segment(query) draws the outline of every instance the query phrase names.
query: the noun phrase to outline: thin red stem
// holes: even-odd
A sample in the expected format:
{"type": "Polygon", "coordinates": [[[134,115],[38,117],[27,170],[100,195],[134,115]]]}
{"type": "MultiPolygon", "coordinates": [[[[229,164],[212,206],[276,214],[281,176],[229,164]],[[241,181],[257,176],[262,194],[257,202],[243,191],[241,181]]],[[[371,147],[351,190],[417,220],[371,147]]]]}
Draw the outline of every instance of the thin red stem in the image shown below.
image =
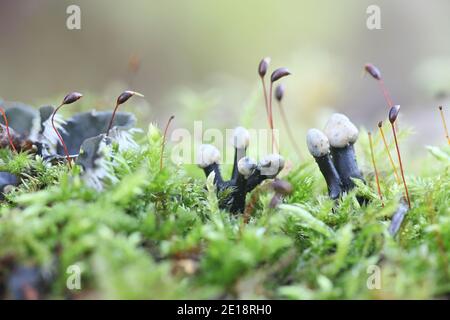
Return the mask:
{"type": "Polygon", "coordinates": [[[109,133],[112,127],[113,122],[118,108],[120,104],[116,103],[114,110],[109,123],[108,128],[106,132],[106,136],[109,136],[109,133]]]}
{"type": "Polygon", "coordinates": [[[9,143],[11,147],[15,153],[18,153],[13,142],[12,138],[10,134],[8,121],[6,115],[6,114],[3,108],[0,108],[0,113],[1,111],[5,124],[8,138],[9,142],[9,143]]]}
{"type": "Polygon", "coordinates": [[[379,85],[385,99],[388,104],[389,108],[392,108],[393,104],[392,100],[389,93],[384,84],[384,82],[381,78],[380,80],[378,80],[379,85]]]}
{"type": "MultiPolygon", "coordinates": [[[[384,82],[382,78],[381,78],[377,81],[379,85],[383,95],[387,103],[389,108],[391,108],[393,107],[393,103],[390,95],[389,92],[384,84],[384,82]]],[[[396,122],[395,124],[395,128],[398,132],[398,126],[396,122]]]]}
{"type": "Polygon", "coordinates": [[[371,156],[374,169],[374,170],[378,192],[381,202],[383,208],[384,206],[383,198],[380,186],[378,171],[376,165],[373,148],[372,136],[370,132],[368,132],[369,141],[370,147],[371,156]]]}
{"type": "Polygon", "coordinates": [[[440,114],[442,121],[445,132],[446,138],[449,145],[450,145],[450,138],[449,136],[447,127],[444,114],[443,111],[443,107],[441,106],[439,107],[440,113],[440,114]]]}
{"type": "Polygon", "coordinates": [[[401,183],[400,178],[399,176],[394,162],[385,137],[384,132],[382,127],[380,126],[379,128],[380,132],[385,148],[387,152],[390,163],[393,169],[394,175],[397,182],[399,184],[401,183]]]}
{"type": "Polygon", "coordinates": [[[293,145],[299,159],[301,160],[302,158],[301,154],[300,149],[297,144],[290,127],[283,107],[281,102],[279,102],[279,105],[280,113],[288,134],[288,136],[292,144],[293,145]]]}
{"type": "Polygon", "coordinates": [[[265,103],[266,115],[268,120],[269,126],[270,128],[270,116],[269,112],[268,99],[266,86],[264,77],[261,77],[262,84],[263,90],[264,99],[265,103]]]}
{"type": "Polygon", "coordinates": [[[263,89],[263,91],[265,103],[267,118],[270,131],[271,129],[272,149],[272,153],[274,148],[273,146],[274,144],[273,120],[272,115],[272,105],[271,107],[272,101],[272,84],[271,82],[270,91],[270,101],[267,95],[267,91],[265,82],[264,77],[261,77],[263,89]]]}
{"type": "Polygon", "coordinates": [[[409,208],[411,208],[410,197],[409,199],[409,194],[406,182],[404,175],[404,172],[399,147],[396,134],[396,131],[393,123],[391,123],[391,125],[395,142],[397,153],[399,163],[400,167],[401,174],[404,186],[406,195],[409,208]]]}
{"type": "Polygon", "coordinates": [[[272,96],[273,86],[273,82],[270,83],[269,92],[269,121],[271,133],[272,143],[272,153],[274,153],[274,149],[278,150],[278,146],[276,141],[275,139],[274,130],[273,117],[272,102],[273,98],[272,96]],[[274,147],[275,145],[275,149],[274,147]]]}
{"type": "Polygon", "coordinates": [[[57,112],[64,104],[61,104],[56,108],[52,114],[51,120],[52,126],[60,141],[63,147],[65,153],[69,168],[72,168],[71,161],[71,159],[66,145],[62,137],[56,127],[54,123],[54,117],[57,112]]]}
{"type": "Polygon", "coordinates": [[[169,119],[166,125],[164,132],[163,139],[161,147],[160,165],[160,170],[162,170],[163,166],[163,161],[164,151],[166,140],[167,132],[170,124],[174,118],[173,114],[169,119]]]}

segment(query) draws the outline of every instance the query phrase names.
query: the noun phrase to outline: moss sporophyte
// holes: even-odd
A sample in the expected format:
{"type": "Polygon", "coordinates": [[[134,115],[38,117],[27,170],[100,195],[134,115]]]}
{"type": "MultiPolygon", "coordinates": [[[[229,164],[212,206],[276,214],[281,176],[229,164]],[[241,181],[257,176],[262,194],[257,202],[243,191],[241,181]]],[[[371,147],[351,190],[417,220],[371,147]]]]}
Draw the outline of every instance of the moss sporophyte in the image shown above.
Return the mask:
{"type": "MultiPolygon", "coordinates": [[[[174,144],[168,128],[183,122],[184,110],[177,110],[177,123],[172,123],[173,116],[159,129],[150,123],[147,135],[140,134],[133,113],[119,111],[118,107],[141,93],[127,89],[118,96],[112,111],[95,111],[80,93],[72,92],[57,106],[32,107],[21,103],[1,101],[0,160],[0,298],[30,299],[41,298],[108,298],[112,299],[179,298],[206,299],[255,298],[300,299],[445,298],[449,293],[448,256],[450,239],[449,198],[449,172],[450,150],[448,146],[428,146],[429,158],[424,157],[420,176],[413,174],[414,167],[400,151],[404,131],[395,126],[400,110],[399,105],[394,104],[382,80],[381,73],[373,64],[366,64],[365,69],[379,84],[389,109],[388,119],[393,133],[383,131],[383,122],[371,124],[380,131],[367,132],[342,113],[331,114],[328,119],[319,119],[322,127],[308,130],[306,136],[294,132],[281,105],[286,91],[280,80],[291,73],[284,67],[271,72],[270,87],[266,86],[265,79],[269,71],[270,59],[265,57],[257,67],[263,90],[259,110],[270,131],[267,145],[269,152],[251,149],[258,143],[244,126],[235,127],[232,135],[230,161],[222,161],[220,141],[198,147],[196,164],[203,170],[206,181],[197,167],[168,160],[174,144]],[[282,145],[283,139],[274,139],[274,114],[280,113],[292,150],[282,145]],[[368,271],[381,269],[381,286],[374,291],[368,283],[368,271]],[[66,284],[76,270],[79,274],[81,289],[73,290],[66,284]],[[65,117],[75,109],[62,107],[76,102],[80,112],[65,117]],[[312,156],[300,161],[302,148],[312,156]],[[271,108],[274,97],[280,108],[271,108]],[[390,155],[395,144],[397,158],[390,155]]],[[[445,134],[447,130],[443,109],[439,109],[445,134]]],[[[242,121],[248,129],[255,123],[242,121]]]]}

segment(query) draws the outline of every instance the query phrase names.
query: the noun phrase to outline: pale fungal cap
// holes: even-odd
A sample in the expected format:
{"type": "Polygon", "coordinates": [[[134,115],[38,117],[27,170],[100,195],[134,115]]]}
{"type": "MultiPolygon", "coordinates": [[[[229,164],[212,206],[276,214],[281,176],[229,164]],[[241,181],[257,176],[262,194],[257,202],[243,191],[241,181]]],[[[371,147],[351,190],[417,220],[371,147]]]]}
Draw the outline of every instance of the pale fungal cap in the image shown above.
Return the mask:
{"type": "Polygon", "coordinates": [[[354,124],[343,114],[336,113],[331,116],[326,125],[324,131],[328,139],[331,146],[338,148],[343,148],[349,144],[353,144],[357,140],[358,136],[358,130],[354,124]]]}
{"type": "Polygon", "coordinates": [[[321,131],[317,129],[313,128],[314,129],[309,129],[307,133],[307,144],[309,151],[313,157],[317,158],[320,157],[327,155],[329,153],[330,145],[329,141],[325,134],[321,131]]]}
{"type": "Polygon", "coordinates": [[[247,178],[249,176],[253,173],[257,166],[257,164],[254,160],[249,157],[242,157],[238,162],[237,167],[238,165],[238,170],[240,174],[247,178]]]}
{"type": "Polygon", "coordinates": [[[264,158],[260,160],[259,164],[259,168],[261,172],[262,175],[267,175],[274,176],[278,174],[284,167],[285,163],[284,159],[281,155],[277,154],[269,154],[264,157],[264,158]]]}
{"type": "Polygon", "coordinates": [[[248,130],[242,127],[236,127],[233,133],[232,144],[234,148],[241,149],[247,148],[249,144],[249,134],[248,130]]]}
{"type": "Polygon", "coordinates": [[[199,147],[199,148],[197,160],[197,163],[199,167],[204,168],[214,163],[218,163],[220,159],[220,153],[218,149],[212,145],[208,144],[204,144],[199,147]]]}

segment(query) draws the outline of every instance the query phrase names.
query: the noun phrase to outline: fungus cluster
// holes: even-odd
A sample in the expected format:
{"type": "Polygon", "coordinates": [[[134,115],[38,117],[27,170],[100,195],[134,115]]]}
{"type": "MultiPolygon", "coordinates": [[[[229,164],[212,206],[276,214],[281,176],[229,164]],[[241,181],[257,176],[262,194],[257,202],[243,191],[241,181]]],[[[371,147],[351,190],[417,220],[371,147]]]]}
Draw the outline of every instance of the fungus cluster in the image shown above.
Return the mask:
{"type": "Polygon", "coordinates": [[[354,183],[352,179],[359,179],[364,181],[362,174],[357,163],[354,145],[358,137],[358,130],[352,122],[343,114],[336,113],[332,115],[327,123],[323,132],[317,129],[310,129],[307,134],[307,142],[308,150],[315,159],[326,181],[330,198],[337,199],[342,193],[350,190],[354,187],[354,183]]]}
{"type": "Polygon", "coordinates": [[[218,149],[212,145],[206,144],[200,146],[198,153],[197,164],[204,172],[207,178],[212,172],[214,175],[214,184],[218,193],[229,191],[223,199],[219,203],[219,208],[228,210],[233,213],[244,213],[246,196],[250,192],[265,180],[275,178],[284,166],[284,160],[279,154],[269,154],[262,158],[258,163],[254,160],[246,155],[246,151],[249,144],[249,133],[245,128],[237,127],[234,131],[232,143],[235,150],[233,169],[231,179],[226,181],[222,177],[219,165],[220,159],[220,153],[218,149]]]}

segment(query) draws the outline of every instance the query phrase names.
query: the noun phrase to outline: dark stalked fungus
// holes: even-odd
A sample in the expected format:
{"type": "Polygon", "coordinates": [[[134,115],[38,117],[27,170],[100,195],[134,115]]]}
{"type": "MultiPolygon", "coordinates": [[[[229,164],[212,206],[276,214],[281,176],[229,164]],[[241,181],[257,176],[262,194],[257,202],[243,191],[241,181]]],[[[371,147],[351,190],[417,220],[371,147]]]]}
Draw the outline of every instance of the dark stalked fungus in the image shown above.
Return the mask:
{"type": "Polygon", "coordinates": [[[233,145],[235,148],[235,153],[232,177],[229,181],[224,181],[221,174],[219,165],[220,157],[220,153],[218,149],[211,145],[202,145],[199,150],[197,161],[198,166],[203,169],[207,178],[214,171],[214,179],[213,181],[218,193],[228,190],[230,190],[229,194],[219,202],[219,208],[228,210],[233,213],[243,213],[245,209],[245,205],[246,195],[262,182],[267,179],[275,178],[284,166],[284,161],[282,157],[278,155],[269,155],[263,158],[258,164],[252,159],[245,155],[249,140],[249,135],[247,130],[241,127],[235,129],[233,137],[233,145]]]}
{"type": "Polygon", "coordinates": [[[106,131],[106,135],[109,136],[109,133],[113,126],[113,124],[116,114],[117,110],[119,106],[127,101],[133,96],[145,97],[142,94],[134,91],[127,90],[120,94],[116,101],[116,104],[114,109],[106,131]]]}
{"type": "Polygon", "coordinates": [[[254,173],[249,177],[247,185],[247,192],[250,192],[265,180],[267,179],[271,179],[275,178],[278,174],[284,167],[285,163],[284,159],[281,155],[277,154],[270,154],[263,157],[259,162],[256,168],[254,173]]]}
{"type": "Polygon", "coordinates": [[[237,165],[238,173],[236,179],[232,179],[234,187],[231,193],[231,200],[229,204],[230,208],[230,212],[235,213],[243,213],[245,209],[245,203],[247,191],[247,183],[248,179],[255,170],[257,165],[255,161],[249,157],[244,157],[239,160],[237,165]]]}
{"type": "Polygon", "coordinates": [[[324,132],[328,139],[330,144],[330,150],[334,164],[342,182],[344,191],[350,191],[354,186],[352,179],[359,179],[364,181],[362,174],[358,167],[354,148],[354,144],[358,137],[359,132],[355,125],[343,114],[335,113],[330,118],[325,127],[324,132]]]}
{"type": "Polygon", "coordinates": [[[234,163],[232,175],[232,179],[236,179],[238,175],[238,166],[236,165],[239,161],[242,158],[246,155],[246,151],[249,144],[249,134],[247,130],[245,128],[241,127],[236,127],[233,133],[232,144],[235,150],[234,159],[234,163]]]}
{"type": "Polygon", "coordinates": [[[207,144],[202,144],[198,150],[197,165],[202,168],[207,178],[214,171],[214,183],[217,187],[218,191],[223,191],[223,181],[220,170],[219,166],[219,162],[221,157],[220,152],[217,148],[211,145],[207,144]]]}
{"type": "Polygon", "coordinates": [[[86,139],[81,146],[79,155],[77,158],[76,163],[82,167],[83,169],[82,177],[87,185],[99,191],[103,190],[104,184],[106,182],[116,183],[118,181],[113,171],[113,164],[111,160],[112,148],[112,139],[104,134],[100,134],[100,135],[86,139]]]}
{"type": "Polygon", "coordinates": [[[325,134],[321,131],[315,128],[308,130],[307,137],[307,143],[308,149],[311,154],[315,159],[318,165],[320,170],[326,181],[330,198],[334,200],[338,198],[342,192],[342,182],[340,177],[331,158],[330,151],[330,144],[328,139],[325,134]]]}

